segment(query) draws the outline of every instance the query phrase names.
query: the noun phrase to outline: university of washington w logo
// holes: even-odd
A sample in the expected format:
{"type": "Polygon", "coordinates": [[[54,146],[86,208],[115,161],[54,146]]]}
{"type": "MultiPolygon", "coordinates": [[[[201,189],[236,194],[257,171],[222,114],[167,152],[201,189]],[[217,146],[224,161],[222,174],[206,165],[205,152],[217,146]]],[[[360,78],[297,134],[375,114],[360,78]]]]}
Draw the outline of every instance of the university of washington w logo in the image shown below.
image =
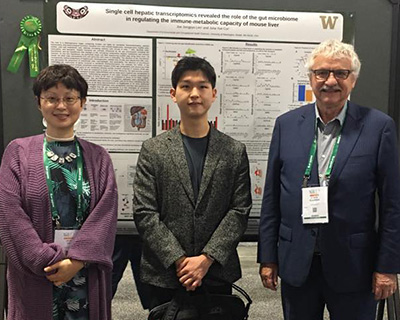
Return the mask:
{"type": "Polygon", "coordinates": [[[338,16],[333,16],[335,17],[329,16],[320,16],[321,21],[323,29],[334,29],[338,18],[338,16]]]}

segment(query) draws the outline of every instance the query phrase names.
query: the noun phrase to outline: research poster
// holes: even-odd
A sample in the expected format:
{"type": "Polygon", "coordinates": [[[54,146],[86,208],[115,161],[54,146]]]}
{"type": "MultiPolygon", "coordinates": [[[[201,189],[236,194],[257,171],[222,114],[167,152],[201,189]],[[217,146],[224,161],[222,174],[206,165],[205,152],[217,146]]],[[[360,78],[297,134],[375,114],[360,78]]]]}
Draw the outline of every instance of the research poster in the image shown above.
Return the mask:
{"type": "MultiPolygon", "coordinates": [[[[246,144],[250,162],[251,183],[253,202],[252,217],[259,217],[264,185],[270,139],[276,117],[289,110],[314,101],[314,97],[308,83],[307,71],[304,66],[308,55],[319,42],[330,38],[343,39],[345,20],[343,13],[243,10],[156,6],[48,0],[47,6],[53,8],[45,12],[56,12],[56,19],[53,30],[49,30],[48,41],[49,63],[67,63],[76,67],[89,82],[89,97],[80,124],[80,136],[102,145],[110,151],[121,177],[128,177],[136,163],[137,155],[144,140],[174,127],[179,123],[179,110],[169,96],[171,72],[177,62],[184,56],[197,56],[207,59],[214,67],[217,74],[217,98],[209,113],[209,122],[219,130],[246,144]]],[[[124,184],[119,198],[126,199],[131,196],[127,191],[129,184],[119,178],[117,185],[124,184]]],[[[120,221],[130,216],[126,214],[130,208],[119,204],[120,221]]]]}

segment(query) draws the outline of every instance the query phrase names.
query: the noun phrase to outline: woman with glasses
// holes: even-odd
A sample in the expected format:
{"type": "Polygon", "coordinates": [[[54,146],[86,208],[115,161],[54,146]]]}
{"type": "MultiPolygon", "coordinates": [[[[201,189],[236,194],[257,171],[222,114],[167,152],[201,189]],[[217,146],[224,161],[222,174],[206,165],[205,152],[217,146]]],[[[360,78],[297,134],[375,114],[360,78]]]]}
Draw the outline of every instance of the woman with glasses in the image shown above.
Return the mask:
{"type": "Polygon", "coordinates": [[[75,136],[74,125],[78,119],[86,101],[88,87],[86,82],[76,69],[67,65],[54,65],[44,69],[34,82],[33,89],[44,122],[47,126],[44,134],[13,140],[5,150],[0,169],[0,238],[8,258],[8,320],[38,319],[45,320],[111,320],[111,285],[112,255],[117,216],[117,193],[114,172],[109,155],[103,148],[75,136]]]}

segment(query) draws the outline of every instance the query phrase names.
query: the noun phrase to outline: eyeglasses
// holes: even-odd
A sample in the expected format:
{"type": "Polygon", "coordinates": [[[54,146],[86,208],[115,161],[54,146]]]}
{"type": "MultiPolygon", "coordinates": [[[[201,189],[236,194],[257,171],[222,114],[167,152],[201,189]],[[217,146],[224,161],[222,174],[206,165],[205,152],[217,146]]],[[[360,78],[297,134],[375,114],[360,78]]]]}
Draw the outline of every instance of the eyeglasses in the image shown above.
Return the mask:
{"type": "Polygon", "coordinates": [[[311,72],[313,72],[317,80],[324,81],[326,81],[329,77],[332,72],[336,80],[343,80],[347,79],[352,71],[350,70],[343,69],[331,70],[323,69],[319,69],[317,70],[311,70],[311,72]]]}
{"type": "Polygon", "coordinates": [[[62,98],[50,97],[40,97],[40,99],[43,99],[48,105],[55,106],[60,105],[58,104],[62,101],[65,105],[71,106],[74,105],[77,101],[81,99],[81,97],[66,97],[62,98]]]}

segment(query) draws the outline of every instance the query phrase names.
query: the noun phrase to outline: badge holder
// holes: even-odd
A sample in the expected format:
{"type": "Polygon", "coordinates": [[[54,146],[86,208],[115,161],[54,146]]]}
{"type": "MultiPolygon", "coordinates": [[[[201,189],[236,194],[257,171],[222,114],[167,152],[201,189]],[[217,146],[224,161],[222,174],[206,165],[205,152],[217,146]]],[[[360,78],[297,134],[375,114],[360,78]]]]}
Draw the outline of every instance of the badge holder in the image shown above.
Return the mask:
{"type": "Polygon", "coordinates": [[[61,246],[62,249],[64,254],[66,255],[70,247],[70,245],[77,232],[80,231],[77,229],[57,229],[55,230],[54,243],[55,243],[61,246]]]}
{"type": "Polygon", "coordinates": [[[305,183],[303,183],[302,194],[302,218],[303,224],[316,224],[327,223],[329,222],[328,207],[328,185],[320,186],[307,186],[307,179],[305,176],[305,183]]]}

